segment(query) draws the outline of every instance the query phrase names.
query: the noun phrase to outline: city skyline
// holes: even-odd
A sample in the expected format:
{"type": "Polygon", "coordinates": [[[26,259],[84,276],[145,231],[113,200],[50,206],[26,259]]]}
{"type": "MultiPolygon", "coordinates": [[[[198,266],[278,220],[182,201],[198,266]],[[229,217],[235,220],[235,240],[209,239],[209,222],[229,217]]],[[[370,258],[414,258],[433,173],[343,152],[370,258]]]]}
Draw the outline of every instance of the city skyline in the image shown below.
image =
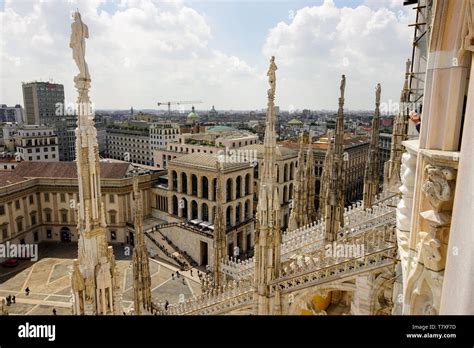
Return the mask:
{"type": "Polygon", "coordinates": [[[276,55],[280,77],[276,103],[282,111],[308,109],[333,110],[337,108],[337,81],[344,72],[348,77],[346,109],[351,110],[373,110],[373,89],[379,81],[384,87],[382,103],[398,101],[402,78],[394,80],[393,76],[402,76],[404,67],[403,61],[410,55],[406,42],[411,36],[408,10],[396,1],[263,1],[259,2],[227,1],[220,3],[209,1],[156,2],[148,1],[49,1],[16,3],[8,0],[0,2],[0,17],[3,24],[1,54],[1,102],[9,105],[22,104],[21,83],[39,80],[65,84],[65,103],[74,103],[73,84],[69,77],[74,68],[69,59],[68,14],[77,7],[88,17],[91,34],[89,65],[94,74],[91,93],[97,109],[166,109],[155,104],[159,101],[178,100],[202,100],[197,109],[206,110],[214,106],[219,110],[261,110],[266,106],[261,102],[265,95],[265,67],[271,55],[276,55]],[[382,69],[388,73],[381,76],[376,72],[382,69]]]}

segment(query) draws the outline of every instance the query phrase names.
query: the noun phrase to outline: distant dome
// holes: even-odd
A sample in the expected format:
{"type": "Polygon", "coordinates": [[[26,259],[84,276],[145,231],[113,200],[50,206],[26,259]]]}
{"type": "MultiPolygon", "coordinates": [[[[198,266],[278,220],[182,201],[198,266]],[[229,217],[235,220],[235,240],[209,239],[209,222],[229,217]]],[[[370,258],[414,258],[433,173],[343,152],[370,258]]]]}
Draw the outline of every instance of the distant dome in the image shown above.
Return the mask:
{"type": "Polygon", "coordinates": [[[192,111],[188,114],[187,119],[188,121],[192,122],[197,121],[199,120],[199,116],[195,111],[194,105],[192,108],[192,111]]]}
{"type": "Polygon", "coordinates": [[[299,120],[295,118],[288,122],[289,125],[298,126],[300,126],[304,124],[299,120]]]}

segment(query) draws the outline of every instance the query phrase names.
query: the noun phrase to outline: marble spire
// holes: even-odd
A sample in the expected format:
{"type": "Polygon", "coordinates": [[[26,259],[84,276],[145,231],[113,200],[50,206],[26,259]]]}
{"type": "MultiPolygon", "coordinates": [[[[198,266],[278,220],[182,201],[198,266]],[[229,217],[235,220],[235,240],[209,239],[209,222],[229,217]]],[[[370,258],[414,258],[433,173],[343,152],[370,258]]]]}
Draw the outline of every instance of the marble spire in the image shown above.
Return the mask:
{"type": "Polygon", "coordinates": [[[216,164],[217,179],[216,186],[216,208],[214,218],[214,231],[213,240],[214,262],[213,275],[214,285],[217,289],[223,285],[224,277],[223,273],[221,271],[221,264],[226,255],[226,221],[223,207],[224,203],[224,200],[222,196],[222,188],[223,186],[221,170],[221,162],[217,159],[216,164]]]}
{"type": "Polygon", "coordinates": [[[151,279],[149,265],[149,255],[144,238],[143,215],[143,207],[142,194],[139,188],[139,176],[137,175],[133,177],[133,192],[135,207],[134,219],[135,239],[135,245],[133,251],[132,261],[133,275],[134,301],[134,308],[135,314],[152,314],[152,308],[151,285],[151,279]]]}
{"type": "Polygon", "coordinates": [[[294,183],[294,190],[292,202],[292,207],[290,215],[288,227],[290,231],[306,225],[311,222],[316,220],[315,199],[315,183],[314,160],[311,144],[308,144],[308,148],[306,151],[306,159],[305,161],[304,137],[302,133],[300,143],[300,147],[298,157],[298,165],[296,171],[294,183]]]}
{"type": "Polygon", "coordinates": [[[315,177],[316,179],[315,167],[313,150],[311,146],[311,140],[312,139],[308,138],[308,146],[306,158],[305,177],[307,184],[307,217],[308,223],[315,221],[317,218],[317,213],[315,205],[315,192],[316,186],[315,177]]]}
{"type": "Polygon", "coordinates": [[[100,171],[97,138],[97,131],[94,125],[93,116],[89,94],[91,80],[85,59],[85,38],[89,37],[87,26],[83,23],[79,12],[75,12],[70,45],[73,51],[73,57],[79,69],[79,73],[74,79],[78,95],[77,103],[78,107],[78,116],[76,133],[76,159],[78,175],[77,231],[79,235],[78,244],[78,259],[74,260],[71,278],[73,298],[73,313],[89,315],[102,314],[122,314],[120,283],[112,247],[107,244],[105,211],[100,186],[100,171]]]}
{"type": "Polygon", "coordinates": [[[400,98],[400,105],[398,114],[395,116],[392,134],[392,138],[390,156],[389,160],[384,165],[384,180],[383,187],[384,191],[395,193],[398,193],[401,182],[400,174],[401,170],[401,163],[403,151],[402,142],[407,139],[408,124],[407,123],[408,116],[407,105],[409,101],[410,93],[409,82],[411,62],[408,58],[406,63],[406,67],[404,84],[400,98]]]}
{"type": "Polygon", "coordinates": [[[307,223],[307,217],[306,212],[307,208],[305,196],[307,194],[305,173],[306,174],[305,168],[304,149],[304,137],[302,132],[300,140],[300,147],[298,155],[298,165],[296,169],[294,184],[294,190],[288,228],[291,231],[296,229],[307,223]]]}
{"type": "Polygon", "coordinates": [[[379,139],[380,117],[380,100],[381,88],[380,84],[377,84],[376,91],[375,111],[372,121],[371,141],[369,147],[368,156],[365,168],[364,178],[363,199],[364,209],[371,208],[375,201],[378,191],[380,178],[379,167],[379,159],[378,155],[379,151],[379,139]]]}
{"type": "Polygon", "coordinates": [[[336,123],[333,151],[331,149],[331,170],[328,174],[328,179],[327,192],[325,195],[325,202],[321,203],[326,204],[324,217],[325,223],[326,238],[329,242],[337,239],[337,233],[340,228],[344,226],[344,205],[345,201],[344,186],[344,115],[343,111],[345,86],[346,82],[345,75],[342,75],[340,86],[340,92],[339,105],[336,123]]]}
{"type": "Polygon", "coordinates": [[[318,218],[323,219],[326,213],[326,205],[327,197],[329,186],[330,173],[332,172],[333,154],[334,150],[333,135],[334,137],[333,130],[328,130],[327,135],[327,147],[323,165],[320,181],[319,203],[318,212],[318,218]]]}
{"type": "Polygon", "coordinates": [[[281,310],[274,305],[280,302],[273,299],[273,304],[270,298],[270,283],[280,275],[280,258],[281,238],[280,229],[281,217],[279,196],[276,180],[277,176],[276,169],[276,142],[274,102],[276,85],[276,73],[277,67],[272,56],[267,74],[270,87],[267,92],[268,103],[266,126],[264,141],[264,155],[262,172],[257,210],[257,227],[255,235],[255,279],[258,314],[276,314],[281,310]]]}

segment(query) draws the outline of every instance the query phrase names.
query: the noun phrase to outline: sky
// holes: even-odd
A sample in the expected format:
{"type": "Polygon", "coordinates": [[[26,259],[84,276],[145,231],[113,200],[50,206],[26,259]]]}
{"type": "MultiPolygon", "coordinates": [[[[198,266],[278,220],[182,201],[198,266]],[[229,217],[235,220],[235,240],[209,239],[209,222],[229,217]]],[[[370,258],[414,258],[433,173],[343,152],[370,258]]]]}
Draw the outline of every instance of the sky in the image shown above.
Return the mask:
{"type": "Polygon", "coordinates": [[[74,103],[76,96],[72,79],[78,72],[69,46],[71,15],[76,8],[80,10],[84,23],[88,25],[90,37],[86,42],[86,58],[92,78],[91,98],[97,109],[158,109],[157,102],[201,100],[196,109],[208,110],[213,104],[217,110],[252,110],[266,108],[267,73],[270,56],[274,55],[277,66],[276,104],[283,110],[322,109],[337,110],[341,73],[346,75],[345,108],[351,110],[373,110],[376,84],[382,84],[382,103],[393,103],[398,101],[403,83],[405,62],[410,57],[413,32],[407,25],[413,21],[413,9],[402,6],[402,0],[217,0],[163,1],[141,0],[0,0],[0,104],[23,104],[21,82],[48,81],[64,84],[66,103],[74,103]]]}

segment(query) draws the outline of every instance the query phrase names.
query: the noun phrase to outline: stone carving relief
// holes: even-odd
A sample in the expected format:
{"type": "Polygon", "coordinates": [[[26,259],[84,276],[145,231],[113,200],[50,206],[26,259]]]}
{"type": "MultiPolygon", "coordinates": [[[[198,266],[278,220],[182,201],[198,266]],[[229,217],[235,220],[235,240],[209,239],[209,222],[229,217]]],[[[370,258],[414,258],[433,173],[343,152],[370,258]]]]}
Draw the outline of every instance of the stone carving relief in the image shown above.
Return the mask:
{"type": "Polygon", "coordinates": [[[428,231],[419,231],[416,255],[412,262],[405,292],[405,314],[422,314],[426,315],[438,313],[443,279],[444,275],[445,257],[442,240],[447,239],[451,218],[452,203],[454,188],[455,172],[452,168],[437,166],[429,164],[425,167],[424,172],[425,179],[422,185],[421,190],[424,194],[432,209],[421,212],[421,216],[428,226],[428,231]]]}

